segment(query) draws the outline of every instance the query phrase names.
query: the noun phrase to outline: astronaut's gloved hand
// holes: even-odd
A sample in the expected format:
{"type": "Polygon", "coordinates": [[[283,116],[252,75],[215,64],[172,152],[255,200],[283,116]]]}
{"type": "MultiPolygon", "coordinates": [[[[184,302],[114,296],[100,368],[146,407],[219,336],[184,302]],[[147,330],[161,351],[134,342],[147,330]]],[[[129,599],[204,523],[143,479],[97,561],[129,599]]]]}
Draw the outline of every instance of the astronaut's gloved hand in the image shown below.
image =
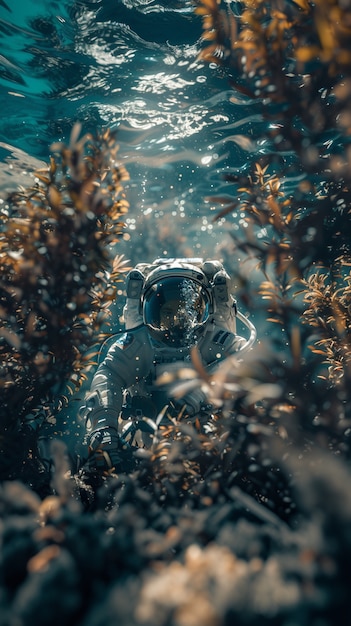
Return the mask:
{"type": "Polygon", "coordinates": [[[208,407],[208,403],[206,395],[200,387],[197,387],[187,394],[181,398],[176,399],[172,401],[172,404],[181,412],[186,416],[192,417],[197,414],[201,412],[205,406],[208,407]]]}
{"type": "Polygon", "coordinates": [[[119,436],[117,430],[111,427],[103,428],[93,431],[89,436],[88,441],[88,451],[89,455],[87,463],[90,469],[103,473],[111,473],[114,471],[119,471],[122,463],[122,457],[119,451],[119,436]]]}

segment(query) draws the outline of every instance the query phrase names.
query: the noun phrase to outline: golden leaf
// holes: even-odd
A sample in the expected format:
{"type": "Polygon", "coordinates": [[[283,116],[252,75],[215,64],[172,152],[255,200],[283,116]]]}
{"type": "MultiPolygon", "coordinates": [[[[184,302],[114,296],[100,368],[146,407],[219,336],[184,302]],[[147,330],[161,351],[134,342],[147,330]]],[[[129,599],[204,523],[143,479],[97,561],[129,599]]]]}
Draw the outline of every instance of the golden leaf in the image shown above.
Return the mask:
{"type": "Polygon", "coordinates": [[[227,215],[235,209],[238,205],[238,201],[236,201],[230,204],[217,214],[213,219],[213,221],[217,221],[223,217],[227,215]]]}
{"type": "Polygon", "coordinates": [[[199,350],[197,346],[193,346],[191,350],[191,360],[194,367],[200,378],[204,381],[208,383],[210,381],[210,377],[203,364],[200,354],[199,350]]]}
{"type": "Polygon", "coordinates": [[[48,198],[51,206],[56,209],[60,207],[62,198],[61,194],[58,190],[57,187],[51,184],[48,190],[48,198]]]}
{"type": "Polygon", "coordinates": [[[51,181],[48,177],[38,172],[35,173],[36,177],[42,182],[47,185],[50,185],[51,181]]]}
{"type": "Polygon", "coordinates": [[[202,5],[205,7],[207,7],[210,11],[214,12],[218,11],[218,6],[217,6],[219,2],[216,0],[200,0],[202,5]]]}
{"type": "Polygon", "coordinates": [[[0,328],[0,338],[2,335],[9,345],[16,349],[20,349],[21,343],[20,337],[13,332],[5,328],[0,328]]]}
{"type": "Polygon", "coordinates": [[[236,19],[232,13],[230,13],[229,16],[230,34],[230,38],[232,46],[235,42],[236,41],[238,32],[236,19]]]}
{"type": "Polygon", "coordinates": [[[283,226],[283,222],[282,221],[280,208],[278,204],[274,199],[272,195],[267,198],[267,203],[272,213],[272,221],[275,228],[279,231],[281,231],[283,226]]]}
{"type": "Polygon", "coordinates": [[[76,122],[73,127],[71,132],[70,139],[70,144],[72,145],[76,143],[80,134],[82,126],[80,122],[76,122]]]}
{"type": "Polygon", "coordinates": [[[293,0],[293,2],[299,6],[299,7],[305,11],[310,11],[311,9],[311,5],[309,1],[307,0],[293,0]]]}
{"type": "Polygon", "coordinates": [[[47,570],[50,562],[54,559],[58,557],[61,552],[61,548],[54,544],[45,547],[37,554],[28,561],[27,568],[30,573],[42,572],[47,570]]]}
{"type": "Polygon", "coordinates": [[[194,11],[196,15],[207,15],[209,14],[209,10],[205,7],[201,6],[197,7],[196,7],[194,11]]]}
{"type": "Polygon", "coordinates": [[[301,356],[301,335],[299,327],[295,325],[292,329],[291,334],[291,350],[294,361],[296,365],[300,362],[301,356]]]}
{"type": "Polygon", "coordinates": [[[207,40],[211,41],[216,40],[217,34],[218,33],[214,30],[208,30],[202,34],[202,40],[207,41],[207,40]]]}
{"type": "Polygon", "coordinates": [[[316,46],[302,46],[295,51],[295,55],[297,60],[304,63],[312,60],[316,58],[320,53],[320,49],[316,46]]]}

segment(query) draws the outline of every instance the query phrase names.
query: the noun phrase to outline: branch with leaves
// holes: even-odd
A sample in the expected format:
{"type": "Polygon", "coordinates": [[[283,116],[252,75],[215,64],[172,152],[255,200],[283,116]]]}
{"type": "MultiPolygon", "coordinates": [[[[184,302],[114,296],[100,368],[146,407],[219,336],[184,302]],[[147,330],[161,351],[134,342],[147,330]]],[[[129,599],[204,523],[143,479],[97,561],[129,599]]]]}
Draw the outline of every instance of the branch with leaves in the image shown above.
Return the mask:
{"type": "Polygon", "coordinates": [[[201,17],[203,24],[203,46],[198,59],[219,64],[228,69],[233,90],[259,103],[264,117],[271,125],[267,131],[276,152],[294,151],[306,172],[321,173],[323,180],[332,179],[331,172],[336,172],[349,182],[351,155],[347,138],[350,134],[350,117],[348,112],[351,87],[351,7],[336,0],[319,0],[313,3],[308,0],[297,0],[270,3],[265,0],[245,0],[240,5],[219,0],[197,0],[195,11],[201,17]],[[235,14],[231,8],[235,5],[235,14]]]}
{"type": "Polygon", "coordinates": [[[123,182],[128,178],[127,171],[116,162],[118,147],[114,136],[108,131],[95,137],[86,135],[80,138],[80,126],[73,129],[69,145],[59,143],[52,146],[52,157],[47,168],[35,173],[33,187],[13,193],[1,207],[0,260],[1,273],[0,292],[0,312],[1,316],[0,347],[2,373],[0,387],[1,406],[0,423],[6,440],[6,431],[20,424],[26,414],[39,408],[65,387],[73,389],[78,388],[84,378],[84,371],[93,357],[88,351],[100,339],[108,321],[108,307],[115,301],[118,282],[125,268],[125,262],[117,255],[113,261],[112,249],[123,234],[123,218],[129,207],[123,191],[123,182]]]}

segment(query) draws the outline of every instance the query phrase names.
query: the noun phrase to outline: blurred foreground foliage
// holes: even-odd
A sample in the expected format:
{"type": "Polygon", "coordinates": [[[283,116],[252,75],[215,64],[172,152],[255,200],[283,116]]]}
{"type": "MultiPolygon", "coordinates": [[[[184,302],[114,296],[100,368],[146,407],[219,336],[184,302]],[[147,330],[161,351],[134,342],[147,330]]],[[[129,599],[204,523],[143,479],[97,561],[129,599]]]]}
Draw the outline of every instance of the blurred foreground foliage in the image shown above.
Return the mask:
{"type": "MultiPolygon", "coordinates": [[[[237,278],[247,310],[267,309],[271,331],[269,343],[263,340],[242,361],[226,362],[214,376],[207,376],[194,352],[193,383],[203,385],[216,411],[191,422],[169,415],[169,425],[160,428],[149,451],[139,450],[134,471],[127,475],[110,475],[97,490],[70,472],[62,443],[53,442],[54,471],[51,478],[51,494],[45,498],[31,478],[2,483],[0,498],[2,546],[0,606],[4,624],[54,624],[166,626],[226,626],[230,624],[270,626],[348,626],[351,546],[350,395],[350,168],[349,157],[351,72],[350,53],[351,5],[330,0],[265,2],[254,0],[235,3],[199,0],[195,10],[203,18],[204,44],[201,59],[222,64],[233,85],[233,98],[244,97],[255,103],[267,120],[267,150],[260,161],[248,164],[247,172],[233,170],[226,176],[231,194],[210,199],[219,203],[218,218],[238,209],[245,214],[246,228],[233,234],[233,256],[239,248],[255,261],[264,278],[256,294],[241,268],[237,278]],[[284,176],[288,174],[287,163],[297,181],[291,193],[285,192],[284,176]]],[[[75,241],[75,226],[85,219],[83,260],[68,250],[63,273],[41,266],[40,275],[53,281],[60,274],[60,308],[39,309],[29,327],[38,332],[37,324],[44,323],[45,342],[49,345],[47,330],[62,310],[64,321],[59,353],[70,356],[60,360],[57,375],[51,359],[46,364],[49,386],[41,379],[34,361],[41,342],[22,340],[27,328],[23,312],[17,318],[4,296],[3,350],[10,367],[10,393],[4,385],[5,408],[14,407],[18,388],[31,391],[16,403],[19,416],[42,400],[44,390],[80,370],[80,357],[70,343],[77,331],[82,346],[92,337],[84,322],[90,318],[94,330],[99,331],[101,305],[110,300],[112,285],[99,275],[107,260],[102,252],[111,235],[109,215],[117,216],[127,208],[124,199],[116,206],[103,185],[119,190],[121,171],[101,167],[110,154],[110,142],[94,145],[92,155],[77,160],[82,165],[77,177],[63,177],[61,186],[51,180],[55,169],[39,176],[40,190],[16,195],[4,220],[4,230],[18,218],[29,231],[28,245],[33,246],[34,234],[44,232],[45,253],[35,249],[36,259],[48,259],[51,235],[64,245],[67,225],[60,231],[35,225],[41,210],[64,213],[68,201],[71,235],[75,241]],[[78,271],[77,292],[63,289],[65,275],[73,274],[78,271]],[[92,181],[85,195],[74,191],[88,179],[92,181]],[[82,316],[78,319],[65,304],[74,302],[82,316]]],[[[16,282],[22,274],[7,271],[5,285],[20,310],[30,308],[16,282]]],[[[68,161],[75,172],[76,149],[60,147],[63,169],[68,161]]],[[[15,257],[22,256],[21,228],[15,232],[15,257]]],[[[11,424],[13,410],[5,410],[5,424],[11,424]]],[[[35,307],[41,306],[36,290],[35,307]]]]}

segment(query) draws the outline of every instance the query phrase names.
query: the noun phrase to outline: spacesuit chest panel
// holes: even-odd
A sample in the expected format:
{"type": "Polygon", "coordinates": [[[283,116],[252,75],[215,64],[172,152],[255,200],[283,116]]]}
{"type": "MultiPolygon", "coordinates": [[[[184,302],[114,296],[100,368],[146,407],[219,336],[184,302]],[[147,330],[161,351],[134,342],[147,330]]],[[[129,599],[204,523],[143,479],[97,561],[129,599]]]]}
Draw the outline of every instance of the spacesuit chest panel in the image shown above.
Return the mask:
{"type": "Polygon", "coordinates": [[[156,412],[160,412],[169,401],[170,395],[169,393],[170,385],[177,380],[179,370],[190,366],[190,351],[187,349],[172,349],[160,347],[154,345],[154,351],[151,368],[146,376],[131,386],[128,391],[131,397],[140,396],[151,399],[154,403],[156,412]]]}
{"type": "MultiPolygon", "coordinates": [[[[186,368],[192,368],[190,348],[172,349],[158,345],[151,341],[153,352],[152,364],[148,372],[143,379],[138,381],[129,388],[129,392],[131,396],[140,396],[147,397],[153,401],[158,412],[162,410],[165,405],[169,403],[170,389],[175,383],[181,379],[186,380],[186,368]],[[183,370],[182,374],[179,370],[183,370]],[[162,380],[164,384],[160,384],[162,380]]],[[[207,332],[199,341],[197,345],[204,367],[220,362],[228,356],[228,347],[233,341],[233,334],[227,331],[216,329],[213,331],[207,332]]]]}

